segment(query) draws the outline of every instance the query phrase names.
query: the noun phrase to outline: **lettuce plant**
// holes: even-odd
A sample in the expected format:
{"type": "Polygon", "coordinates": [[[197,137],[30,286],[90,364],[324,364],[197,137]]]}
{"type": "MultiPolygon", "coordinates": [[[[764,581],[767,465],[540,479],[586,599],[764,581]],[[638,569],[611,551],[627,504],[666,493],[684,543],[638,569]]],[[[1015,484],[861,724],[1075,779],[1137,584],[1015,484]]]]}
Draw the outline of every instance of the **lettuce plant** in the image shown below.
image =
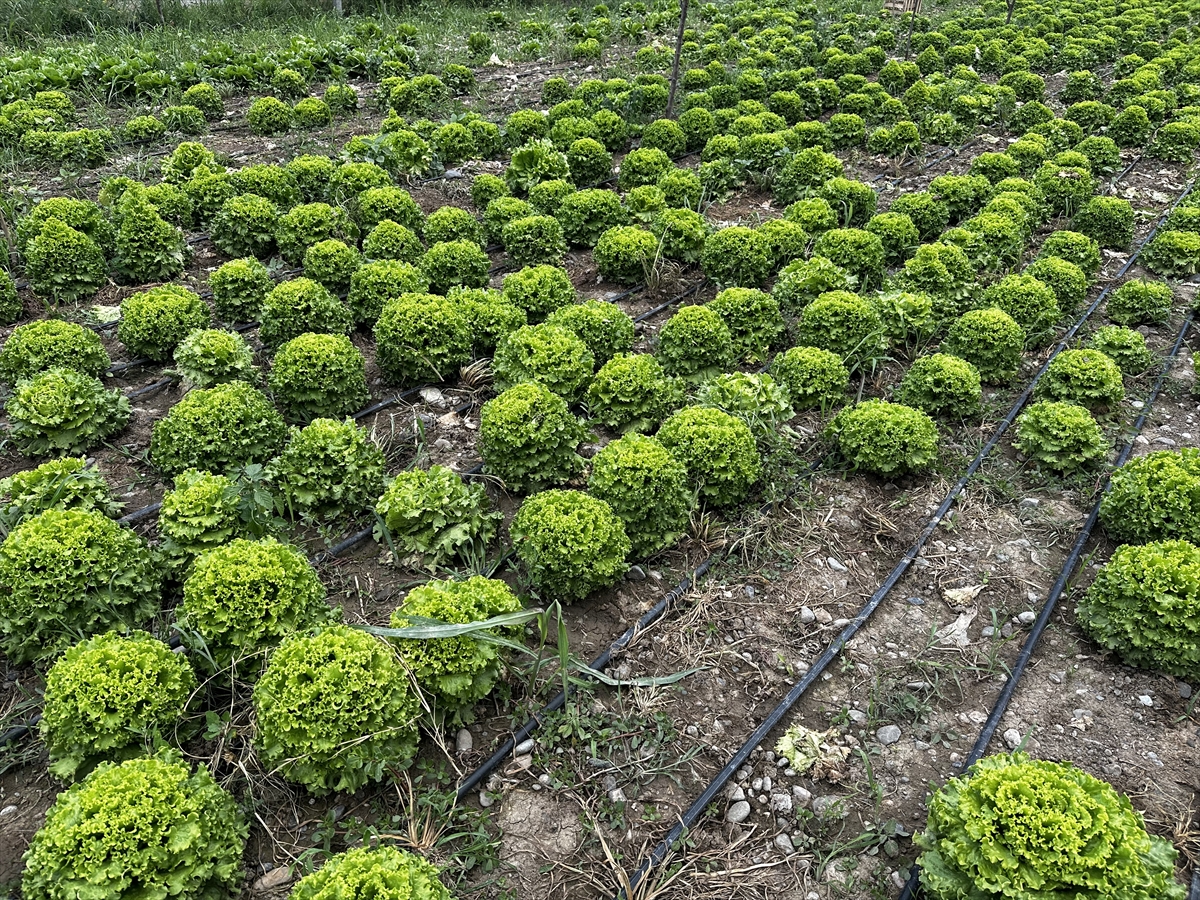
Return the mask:
{"type": "Polygon", "coordinates": [[[585,389],[595,369],[594,358],[587,344],[572,331],[546,322],[540,325],[525,326],[504,336],[498,343],[492,365],[496,386],[500,391],[519,383],[532,382],[543,385],[570,402],[576,401],[585,389]]]}
{"type": "Polygon", "coordinates": [[[468,560],[485,549],[496,534],[501,515],[492,511],[483,483],[468,484],[454,470],[434,464],[428,470],[410,469],[398,474],[386,488],[375,507],[391,545],[406,557],[413,556],[431,566],[439,566],[456,557],[468,560]]]}
{"type": "Polygon", "coordinates": [[[1057,401],[1041,401],[1030,405],[1017,420],[1017,434],[1013,446],[1041,466],[1060,473],[1073,472],[1098,463],[1107,455],[1109,445],[1096,421],[1088,410],[1074,403],[1057,401]]]}
{"type": "Polygon", "coordinates": [[[853,470],[888,477],[928,471],[937,460],[938,432],[935,422],[924,412],[901,404],[875,400],[868,400],[844,410],[836,416],[827,428],[826,434],[835,439],[839,450],[853,470]]]}
{"type": "Polygon", "coordinates": [[[857,283],[857,278],[824,257],[814,255],[808,259],[798,259],[786,265],[779,273],[771,293],[784,313],[790,316],[799,315],[805,307],[822,294],[834,291],[853,292],[857,283]]]}
{"type": "Polygon", "coordinates": [[[319,870],[302,878],[291,891],[290,900],[332,900],[336,897],[348,900],[363,900],[368,897],[378,900],[452,900],[451,895],[439,879],[439,870],[419,855],[387,845],[372,848],[357,847],[335,855],[319,870]]]}
{"type": "MultiPolygon", "coordinates": [[[[497,630],[489,630],[453,637],[426,639],[397,638],[394,642],[400,657],[413,674],[419,687],[430,696],[434,721],[458,724],[472,720],[471,707],[488,696],[499,678],[508,651],[487,638],[497,636],[497,630]]],[[[475,576],[464,580],[432,580],[409,591],[402,605],[393,612],[389,623],[394,629],[418,624],[429,619],[446,624],[464,625],[483,621],[502,614],[519,611],[522,607],[521,601],[503,581],[475,576]]],[[[501,635],[513,629],[499,629],[501,635]]]]}
{"type": "Polygon", "coordinates": [[[771,249],[765,237],[754,230],[743,226],[733,226],[716,231],[706,240],[701,257],[701,269],[707,277],[720,285],[756,288],[763,284],[770,272],[773,261],[771,249]]]}
{"type": "MultiPolygon", "coordinates": [[[[444,293],[455,286],[472,287],[485,287],[489,279],[490,260],[486,253],[475,243],[462,240],[435,244],[422,257],[419,268],[428,279],[432,290],[444,293]]],[[[531,217],[517,222],[527,222],[541,217],[531,217]]],[[[565,241],[562,245],[565,254],[565,241]]]]}
{"type": "Polygon", "coordinates": [[[692,381],[700,381],[733,365],[735,359],[731,331],[717,310],[707,306],[686,306],[673,315],[660,330],[657,354],[665,372],[692,381]]]}
{"type": "Polygon", "coordinates": [[[84,780],[60,794],[46,815],[46,823],[34,836],[24,857],[25,868],[21,883],[22,894],[30,900],[74,900],[82,896],[112,897],[136,894],[185,900],[208,900],[237,892],[243,879],[242,861],[248,829],[235,799],[217,784],[203,764],[194,771],[174,753],[161,753],[156,756],[128,760],[118,764],[102,764],[84,780]]]}
{"type": "Polygon", "coordinates": [[[158,527],[161,538],[159,551],[175,578],[181,578],[196,557],[202,553],[222,546],[235,538],[250,538],[262,536],[269,528],[274,505],[271,498],[258,493],[254,484],[247,480],[188,469],[176,476],[172,490],[164,494],[158,518],[158,527]]]}
{"type": "Polygon", "coordinates": [[[211,313],[199,296],[191,291],[176,285],[163,285],[132,295],[121,302],[121,318],[116,335],[134,355],[158,361],[169,359],[180,342],[193,330],[207,328],[211,323],[211,313]]]}
{"type": "Polygon", "coordinates": [[[413,265],[417,264],[424,253],[424,249],[418,237],[412,230],[389,219],[385,219],[373,227],[363,240],[362,254],[367,260],[374,261],[393,260],[413,265]]]}
{"type": "Polygon", "coordinates": [[[282,506],[293,515],[312,516],[325,521],[357,515],[370,506],[383,490],[386,474],[385,455],[367,433],[350,419],[341,422],[326,418],[316,418],[302,429],[292,431],[287,445],[267,469],[267,476],[280,498],[282,506]]]}
{"type": "Polygon", "coordinates": [[[934,900],[1039,896],[1120,897],[1130,900],[1182,900],[1186,891],[1173,880],[1174,849],[1164,840],[1147,834],[1141,815],[1111,786],[1068,764],[1033,760],[1019,753],[988,757],[976,763],[966,775],[952,779],[932,797],[925,831],[915,839],[923,851],[919,859],[922,889],[934,900]]]}
{"type": "Polygon", "coordinates": [[[589,493],[608,504],[622,522],[631,545],[631,553],[634,558],[648,557],[672,545],[686,530],[696,495],[689,483],[687,469],[655,438],[633,433],[610,443],[595,456],[588,484],[589,493]]]}
{"type": "Polygon", "coordinates": [[[206,388],[231,381],[254,382],[258,376],[253,352],[243,336],[239,333],[215,329],[196,329],[180,341],[174,352],[175,371],[180,375],[187,387],[206,388]]]}
{"type": "Polygon", "coordinates": [[[183,585],[183,600],[176,614],[184,644],[195,651],[200,665],[211,672],[231,671],[250,681],[262,670],[262,652],[292,632],[309,628],[335,616],[335,611],[325,602],[326,590],[301,550],[268,537],[260,540],[236,538],[197,557],[183,585]]]}
{"type": "Polygon", "coordinates": [[[236,381],[217,385],[208,389],[191,391],[153,426],[149,459],[164,473],[174,475],[188,468],[219,472],[233,471],[249,463],[263,463],[275,455],[283,445],[287,428],[280,415],[261,392],[245,382],[236,381]]]}
{"type": "Polygon", "coordinates": [[[611,228],[627,224],[630,216],[614,191],[597,188],[577,191],[564,199],[556,214],[566,239],[571,244],[577,246],[594,247],[604,232],[611,228]]]}
{"type": "Polygon", "coordinates": [[[753,362],[760,362],[768,358],[770,349],[779,343],[785,332],[786,327],[777,301],[765,292],[750,288],[725,288],[706,306],[719,315],[729,330],[735,359],[753,362]]]}
{"type": "Polygon", "coordinates": [[[386,302],[374,327],[377,349],[377,362],[384,375],[399,383],[416,383],[447,380],[455,374],[458,367],[469,361],[472,337],[468,322],[458,304],[451,300],[435,295],[415,293],[406,293],[386,302]]]}
{"type": "Polygon", "coordinates": [[[428,277],[411,263],[393,259],[380,259],[361,266],[350,277],[347,304],[356,322],[374,324],[379,318],[386,304],[390,301],[405,294],[428,292],[430,283],[428,277]]]}
{"type": "Polygon", "coordinates": [[[107,265],[104,253],[92,238],[57,219],[49,219],[29,242],[25,251],[26,272],[35,294],[57,303],[72,302],[94,295],[106,282],[107,265]]]}
{"type": "Polygon", "coordinates": [[[805,346],[791,348],[776,356],[771,365],[771,374],[784,390],[793,408],[797,410],[818,407],[824,411],[844,397],[850,378],[850,373],[837,354],[817,347],[805,346]]]}
{"type": "Polygon", "coordinates": [[[279,215],[277,207],[269,199],[253,194],[240,194],[226,199],[212,218],[210,233],[214,245],[224,254],[231,257],[249,257],[262,259],[270,256],[275,246],[275,231],[279,215]]]}
{"type": "Polygon", "coordinates": [[[567,272],[559,266],[545,264],[525,267],[505,277],[503,284],[503,296],[507,302],[523,310],[531,322],[539,322],[555,311],[573,304],[576,299],[575,288],[567,272]]]}
{"type": "Polygon", "coordinates": [[[19,523],[0,547],[0,644],[11,661],[21,663],[49,657],[82,636],[104,631],[126,629],[151,617],[158,609],[161,576],[143,539],[97,511],[48,509],[19,523]]]}
{"type": "Polygon", "coordinates": [[[315,280],[301,277],[280,283],[265,297],[262,310],[262,321],[259,334],[264,345],[273,349],[303,334],[310,333],[345,335],[351,330],[354,317],[349,308],[315,280]]]}
{"type": "Polygon", "coordinates": [[[1185,540],[1168,540],[1119,547],[1108,563],[1103,566],[1078,606],[1078,620],[1088,634],[1105,648],[1116,652],[1124,663],[1192,681],[1200,677],[1200,634],[1196,626],[1200,613],[1200,547],[1185,540]]]}
{"type": "Polygon", "coordinates": [[[674,413],[664,424],[656,436],[666,449],[685,466],[692,484],[698,488],[700,498],[714,507],[731,507],[744,500],[761,475],[762,465],[753,434],[744,421],[719,409],[704,407],[689,407],[674,413]]]}
{"type": "Polygon", "coordinates": [[[533,495],[523,502],[512,523],[511,532],[515,551],[536,590],[540,591],[545,599],[569,603],[583,598],[594,591],[614,584],[627,570],[626,558],[632,548],[622,522],[605,501],[579,491],[552,489],[533,495]]]}
{"type": "Polygon", "coordinates": [[[565,400],[539,383],[524,383],[513,386],[483,405],[480,420],[480,448],[485,472],[499,477],[510,490],[527,491],[563,483],[583,468],[583,460],[575,451],[587,433],[587,427],[572,415],[565,400]]]}
{"type": "Polygon", "coordinates": [[[617,226],[605,230],[599,237],[594,249],[594,260],[601,277],[620,284],[637,284],[647,279],[653,271],[659,252],[659,242],[652,232],[636,226],[617,226]]]}
{"type": "Polygon", "coordinates": [[[796,344],[817,347],[837,354],[851,370],[870,365],[884,353],[886,341],[883,323],[874,306],[862,296],[846,291],[833,291],[821,295],[803,309],[794,329],[796,344]]]}
{"type": "Polygon", "coordinates": [[[110,632],[78,643],[56,660],[47,673],[40,732],[49,752],[51,772],[64,781],[74,781],[101,760],[122,760],[143,754],[152,741],[166,739],[183,713],[188,700],[196,686],[196,679],[187,659],[150,635],[141,631],[125,636],[110,632]]]}
{"type": "Polygon", "coordinates": [[[1051,256],[1038,259],[1024,269],[1023,274],[1030,276],[1047,285],[1054,292],[1060,311],[1065,315],[1073,313],[1081,306],[1087,295],[1088,281],[1086,274],[1075,264],[1065,259],[1051,256]]]}
{"type": "Polygon", "coordinates": [[[89,511],[93,510],[114,518],[123,506],[112,498],[110,489],[102,473],[81,457],[67,457],[48,461],[34,468],[20,471],[0,480],[0,531],[5,535],[23,520],[48,509],[89,511]]]}
{"type": "Polygon", "coordinates": [[[1121,370],[1115,362],[1099,350],[1091,349],[1069,349],[1061,352],[1052,360],[1037,386],[1036,395],[1039,399],[1047,399],[1078,404],[1090,410],[1111,409],[1125,397],[1121,370]]]}
{"type": "Polygon", "coordinates": [[[1098,275],[1102,261],[1100,249],[1096,241],[1090,237],[1071,230],[1059,230],[1047,237],[1039,252],[1039,259],[1053,257],[1064,259],[1077,265],[1090,280],[1098,275]]]}
{"type": "Polygon", "coordinates": [[[343,292],[348,289],[353,275],[363,265],[363,259],[358,250],[337,239],[332,238],[312,244],[304,253],[303,270],[306,275],[332,291],[343,292]]]}
{"type": "Polygon", "coordinates": [[[1045,344],[1060,316],[1056,295],[1050,287],[1028,275],[1009,275],[985,289],[983,296],[983,306],[993,306],[1008,314],[1024,330],[1027,345],[1036,347],[1045,344]]]}
{"type": "Polygon", "coordinates": [[[978,370],[969,362],[949,354],[937,353],[915,360],[903,377],[895,393],[896,402],[921,410],[931,416],[961,418],[980,412],[982,397],[982,388],[978,370]]]}
{"type": "Polygon", "coordinates": [[[656,357],[647,354],[619,353],[601,367],[589,385],[586,399],[590,417],[610,428],[622,432],[638,432],[653,431],[663,419],[683,403],[684,391],[681,380],[666,375],[656,357]]]}
{"type": "Polygon", "coordinates": [[[261,764],[318,796],[337,791],[354,791],[383,778],[391,769],[406,767],[416,754],[418,704],[409,687],[408,675],[392,648],[376,637],[347,626],[333,625],[312,633],[292,634],[272,653],[266,669],[255,688],[253,698],[257,724],[255,747],[261,764]]]}
{"type": "Polygon", "coordinates": [[[1117,364],[1124,376],[1136,376],[1148,370],[1154,361],[1154,356],[1148,348],[1144,336],[1133,329],[1118,325],[1099,327],[1089,340],[1088,348],[1102,352],[1117,364]]]}
{"type": "Polygon", "coordinates": [[[345,335],[303,334],[285,343],[276,353],[269,377],[269,382],[273,397],[287,419],[297,422],[307,422],[314,418],[341,418],[361,408],[371,398],[366,384],[365,361],[361,353],[345,335]]]}
{"type": "Polygon", "coordinates": [[[1100,520],[1108,533],[1116,542],[1135,544],[1180,538],[1200,545],[1200,449],[1184,448],[1177,451],[1159,451],[1131,460],[1112,474],[1110,491],[1101,502],[1100,520]]]}
{"type": "Polygon", "coordinates": [[[86,376],[98,376],[108,368],[111,361],[96,332],[78,324],[56,319],[43,319],[19,326],[12,333],[0,351],[0,380],[12,384],[48,369],[58,367],[72,369],[86,376]]]}
{"type": "Polygon", "coordinates": [[[225,322],[243,322],[255,320],[260,314],[264,301],[275,285],[268,268],[252,257],[230,260],[222,265],[209,277],[209,286],[212,292],[213,305],[218,317],[225,322]]]}
{"type": "Polygon", "coordinates": [[[1144,279],[1135,279],[1124,283],[1111,294],[1106,305],[1106,314],[1110,320],[1120,325],[1133,326],[1146,324],[1151,325],[1161,325],[1168,321],[1174,302],[1174,292],[1166,282],[1144,279]]]}
{"type": "Polygon", "coordinates": [[[631,317],[612,303],[591,299],[575,304],[567,305],[551,313],[546,320],[547,325],[565,328],[580,338],[587,346],[594,358],[596,366],[602,366],[617,354],[632,351],[635,335],[635,326],[631,317]]]}
{"type": "Polygon", "coordinates": [[[47,456],[84,452],[125,428],[131,408],[128,399],[115,390],[106,390],[98,379],[70,369],[55,367],[18,382],[6,405],[12,441],[22,453],[35,456],[47,456]]]}

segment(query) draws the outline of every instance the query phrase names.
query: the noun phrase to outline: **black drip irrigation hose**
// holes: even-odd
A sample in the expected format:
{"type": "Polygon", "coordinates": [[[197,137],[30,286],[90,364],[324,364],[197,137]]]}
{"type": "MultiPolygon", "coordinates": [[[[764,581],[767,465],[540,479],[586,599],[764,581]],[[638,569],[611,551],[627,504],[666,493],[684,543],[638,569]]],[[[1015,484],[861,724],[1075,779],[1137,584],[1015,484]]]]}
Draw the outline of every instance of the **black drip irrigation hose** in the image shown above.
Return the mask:
{"type": "MultiPolygon", "coordinates": [[[[914,542],[856,615],[827,647],[816,662],[771,711],[667,834],[655,847],[646,861],[632,876],[631,883],[635,888],[650,871],[660,865],[673,845],[693,826],[729,780],[797,702],[825,671],[849,641],[865,624],[910,568],[969,481],[1014,422],[1052,361],[1058,355],[1096,309],[1112,287],[1110,283],[1058,343],[1034,375],[1029,384],[997,427],[992,436],[974,458],[927,522],[914,542]]],[[[1128,271],[1169,213],[1191,192],[1193,185],[1188,185],[1114,277],[1120,277],[1128,271]]]]}
{"type": "MultiPolygon", "coordinates": [[[[964,771],[983,758],[992,739],[1040,640],[1051,619],[1059,600],[1065,596],[1068,583],[1073,576],[1098,521],[1102,499],[1110,487],[1110,477],[1106,477],[1101,493],[1079,533],[1020,651],[977,739],[962,765],[964,771]]],[[[1194,313],[1189,312],[1178,334],[1170,354],[1164,363],[1137,419],[1114,464],[1114,470],[1124,465],[1132,452],[1136,438],[1141,432],[1194,320],[1194,313]]],[[[898,900],[913,900],[920,891],[920,869],[915,863],[898,900]]],[[[1200,875],[1199,867],[1193,882],[1194,887],[1200,875]]]]}

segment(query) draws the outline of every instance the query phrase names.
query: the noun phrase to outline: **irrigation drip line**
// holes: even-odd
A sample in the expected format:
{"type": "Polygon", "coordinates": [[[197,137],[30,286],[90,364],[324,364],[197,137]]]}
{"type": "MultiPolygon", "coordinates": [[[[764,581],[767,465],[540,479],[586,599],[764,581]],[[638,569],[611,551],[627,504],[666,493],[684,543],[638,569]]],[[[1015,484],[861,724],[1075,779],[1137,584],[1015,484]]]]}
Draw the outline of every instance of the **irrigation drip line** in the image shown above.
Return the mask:
{"type": "MultiPolygon", "coordinates": [[[[1110,283],[1058,343],[1034,375],[1029,384],[931,516],[912,545],[855,616],[829,645],[814,664],[767,715],[751,735],[651,852],[650,856],[632,876],[631,883],[635,888],[648,873],[662,863],[670,849],[700,817],[734,774],[836,658],[848,642],[866,623],[913,564],[970,480],[1013,423],[1051,363],[1098,307],[1112,287],[1110,283]]],[[[1194,185],[1188,185],[1114,277],[1120,277],[1132,266],[1161,223],[1191,191],[1194,185]]]]}
{"type": "MultiPolygon", "coordinates": [[[[1102,499],[1111,487],[1111,474],[1105,478],[1100,497],[1096,500],[1039,612],[979,735],[962,765],[964,771],[983,758],[991,741],[1059,601],[1063,598],[1098,521],[1102,499]]],[[[1188,312],[1168,357],[1164,362],[1140,413],[1112,468],[1119,469],[1127,460],[1182,346],[1196,314],[1188,312]]],[[[915,863],[898,900],[912,900],[919,892],[920,869],[915,863]]]]}

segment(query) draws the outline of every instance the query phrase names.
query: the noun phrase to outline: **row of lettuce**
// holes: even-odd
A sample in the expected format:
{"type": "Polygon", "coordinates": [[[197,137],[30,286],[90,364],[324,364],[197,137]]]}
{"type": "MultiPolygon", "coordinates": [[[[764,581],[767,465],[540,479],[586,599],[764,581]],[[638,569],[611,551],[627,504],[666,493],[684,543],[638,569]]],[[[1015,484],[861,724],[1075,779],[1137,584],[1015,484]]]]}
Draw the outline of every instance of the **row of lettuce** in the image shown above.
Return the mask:
{"type": "MultiPolygon", "coordinates": [[[[693,181],[655,141],[679,137],[664,124],[622,161],[617,191],[573,188],[594,181],[572,170],[571,145],[522,142],[503,179],[477,178],[472,198],[483,219],[450,207],[425,216],[383,165],[304,157],[286,166],[225,171],[203,147],[187,144],[169,158],[162,185],[112,181],[101,205],[54,199],[23,222],[27,274],[38,294],[66,302],[91,296],[113,270],[134,283],[173,277],[185,206],[199,180],[234,188],[204,219],[228,262],[212,275],[212,306],[179,285],[145,291],[124,301],[118,336],[131,355],[173,362],[192,389],[154,428],[149,459],[176,482],[164,500],[156,547],[111,520],[120,511],[102,477],[80,457],[51,461],[5,482],[7,539],[0,548],[0,632],[9,658],[50,661],[42,732],[59,777],[84,780],[64,793],[29,851],[25,895],[56,898],[98,878],[88,853],[111,816],[137,822],[148,846],[106,871],[112,890],[169,879],[190,897],[237,886],[247,826],[231,796],[168,753],[145,758],[145,747],[189,740],[207,687],[233,679],[254,683],[255,750],[263,766],[316,793],[360,788],[414,757],[419,721],[438,727],[465,717],[501,675],[504,652],[482,636],[386,642],[341,624],[312,565],[286,541],[283,517],[337,518],[375,508],[398,558],[464,565],[505,532],[484,488],[439,465],[387,477],[383,452],[346,416],[367,400],[364,357],[349,337],[355,327],[371,328],[380,371],[398,385],[446,380],[473,357],[490,355],[499,394],[482,408],[479,447],[486,470],[526,498],[507,530],[524,573],[541,596],[574,601],[620,579],[629,564],[675,543],[696,504],[733,511],[753,494],[773,432],[800,408],[840,406],[852,378],[891,354],[915,359],[891,398],[846,407],[826,432],[849,465],[885,477],[926,471],[938,460],[938,422],[979,417],[983,383],[1005,384],[1082,302],[1101,267],[1101,248],[1128,248],[1135,218],[1128,204],[1095,195],[1102,173],[1068,124],[1042,129],[877,215],[874,189],[846,178],[830,144],[790,147],[786,134],[820,135],[815,128],[772,129],[755,106],[742,107],[704,161],[751,173],[742,143],[762,134],[793,150],[761,171],[789,212],[774,224],[709,231],[693,181]],[[655,336],[653,353],[635,353],[635,324],[614,305],[579,301],[561,265],[568,243],[591,248],[604,276],[635,285],[664,257],[699,265],[722,289],[712,301],[678,310],[655,336]],[[210,326],[259,319],[261,341],[274,355],[264,395],[252,348],[240,334],[210,326]],[[172,597],[186,658],[142,632],[172,597]],[[491,290],[485,241],[500,243],[519,270],[491,290]],[[1012,275],[1036,233],[1067,216],[1074,226],[1042,240],[1037,260],[1012,275]],[[592,426],[622,434],[587,461],[578,453],[592,426]],[[306,274],[278,285],[262,261],[276,253],[306,274]],[[169,231],[171,252],[141,252],[169,231]]],[[[1129,663],[1196,678],[1198,642],[1187,637],[1200,599],[1200,453],[1156,453],[1119,471],[1103,512],[1106,528],[1125,542],[1079,608],[1082,627],[1129,663]],[[1164,607],[1151,579],[1168,579],[1180,603],[1164,607]]],[[[1174,301],[1168,284],[1135,280],[1116,290],[1089,347],[1060,353],[1019,425],[1017,447],[1046,468],[1067,472],[1108,458],[1097,414],[1113,413],[1124,397],[1122,375],[1143,372],[1153,360],[1135,326],[1164,324],[1174,301]]],[[[110,359],[92,330],[49,319],[19,327],[1,352],[13,438],[32,456],[80,453],[121,432],[129,402],[97,381],[110,359]]],[[[987,800],[1005,817],[1010,786],[1074,797],[1073,813],[1101,807],[1131,852],[1091,854],[1036,870],[1064,886],[1101,876],[1123,896],[1170,896],[1170,847],[1149,839],[1129,803],[1086,776],[1014,759],[987,800]]],[[[419,617],[466,624],[522,608],[504,581],[478,578],[432,581],[410,592],[391,624],[419,617]]],[[[379,879],[445,897],[428,864],[392,850],[352,851],[298,885],[294,895],[379,879]]],[[[988,860],[954,848],[969,825],[948,801],[930,814],[927,888],[942,897],[988,878],[988,860]]],[[[1199,212],[1181,205],[1142,258],[1164,275],[1187,274],[1199,212]]]]}

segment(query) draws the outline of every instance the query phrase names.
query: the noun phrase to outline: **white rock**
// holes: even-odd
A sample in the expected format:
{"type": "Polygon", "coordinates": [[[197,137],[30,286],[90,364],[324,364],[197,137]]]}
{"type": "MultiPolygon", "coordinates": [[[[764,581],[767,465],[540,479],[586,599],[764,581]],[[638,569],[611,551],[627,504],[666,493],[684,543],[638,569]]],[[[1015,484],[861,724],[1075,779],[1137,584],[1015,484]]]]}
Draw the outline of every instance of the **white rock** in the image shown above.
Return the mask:
{"type": "Polygon", "coordinates": [[[774,844],[783,854],[789,854],[795,851],[790,838],[788,835],[780,833],[775,837],[774,844]]]}
{"type": "Polygon", "coordinates": [[[481,791],[479,795],[479,803],[482,808],[486,809],[491,807],[495,801],[489,793],[485,791],[481,791]]]}
{"type": "Polygon", "coordinates": [[[883,746],[894,744],[900,740],[902,733],[900,727],[894,725],[885,725],[877,730],[876,737],[883,746]]]}
{"type": "Polygon", "coordinates": [[[1138,698],[1139,703],[1144,706],[1149,707],[1153,707],[1153,700],[1151,696],[1147,695],[1140,695],[1138,698]]]}
{"type": "Polygon", "coordinates": [[[531,754],[534,748],[534,743],[533,739],[527,739],[516,746],[513,751],[515,756],[522,756],[531,754]]]}
{"type": "Polygon", "coordinates": [[[747,801],[744,800],[733,803],[726,812],[726,821],[732,824],[739,824],[745,821],[749,816],[751,812],[751,806],[747,801]]]}
{"type": "Polygon", "coordinates": [[[1,809],[0,810],[0,818],[8,817],[18,811],[18,807],[14,805],[8,805],[1,809]]]}
{"type": "Polygon", "coordinates": [[[459,730],[456,736],[456,751],[459,753],[465,753],[470,752],[473,748],[473,737],[468,729],[463,728],[459,730]]]}
{"type": "Polygon", "coordinates": [[[816,616],[813,610],[806,606],[802,606],[800,612],[800,620],[802,624],[811,624],[816,621],[816,616]]]}
{"type": "Polygon", "coordinates": [[[1020,624],[1027,626],[1033,624],[1037,617],[1036,613],[1032,611],[1024,611],[1019,613],[1017,617],[1020,624]]]}
{"type": "Polygon", "coordinates": [[[444,404],[445,398],[442,392],[437,387],[424,387],[419,392],[420,396],[423,401],[432,405],[440,406],[444,404]]]}
{"type": "Polygon", "coordinates": [[[805,787],[795,784],[792,788],[792,795],[795,806],[802,808],[808,807],[812,803],[813,795],[805,787]]]}
{"type": "Polygon", "coordinates": [[[776,793],[771,795],[770,801],[772,811],[777,813],[788,814],[792,812],[794,803],[790,795],[782,793],[776,793]]]}
{"type": "Polygon", "coordinates": [[[1008,747],[1015,750],[1021,743],[1023,738],[1021,732],[1014,728],[1010,728],[1004,732],[1003,739],[1008,747]]]}
{"type": "Polygon", "coordinates": [[[843,572],[848,572],[848,567],[834,557],[828,557],[827,562],[830,568],[836,571],[843,572]]]}

